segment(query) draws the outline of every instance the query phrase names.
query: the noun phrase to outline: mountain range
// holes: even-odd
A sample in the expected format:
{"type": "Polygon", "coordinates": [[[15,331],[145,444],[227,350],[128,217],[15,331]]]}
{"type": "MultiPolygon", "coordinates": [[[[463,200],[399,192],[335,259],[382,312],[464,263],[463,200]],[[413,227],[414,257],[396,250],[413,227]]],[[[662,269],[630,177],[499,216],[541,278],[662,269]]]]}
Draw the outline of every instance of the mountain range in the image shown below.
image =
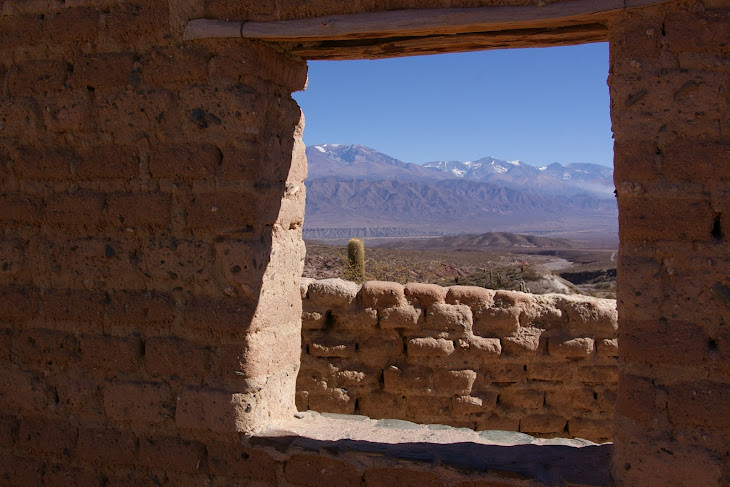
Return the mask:
{"type": "Polygon", "coordinates": [[[617,210],[613,192],[612,169],[594,164],[552,164],[542,167],[535,167],[519,161],[508,161],[487,157],[474,161],[434,161],[422,165],[404,162],[361,145],[324,144],[307,147],[308,169],[305,238],[392,237],[441,235],[503,231],[569,236],[585,234],[615,235],[617,228],[617,210]]]}

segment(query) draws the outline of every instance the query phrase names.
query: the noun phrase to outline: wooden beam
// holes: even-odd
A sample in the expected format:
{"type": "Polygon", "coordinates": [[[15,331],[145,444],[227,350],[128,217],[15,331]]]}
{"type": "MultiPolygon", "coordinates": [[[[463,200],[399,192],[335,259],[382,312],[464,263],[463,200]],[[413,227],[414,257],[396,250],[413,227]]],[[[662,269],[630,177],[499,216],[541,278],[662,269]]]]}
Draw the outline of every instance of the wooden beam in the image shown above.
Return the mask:
{"type": "Polygon", "coordinates": [[[205,19],[198,19],[188,22],[184,34],[184,39],[195,39],[225,37],[240,37],[258,39],[275,42],[301,42],[402,37],[417,37],[439,35],[447,35],[515,29],[554,28],[586,21],[606,20],[612,14],[625,9],[668,2],[673,0],[575,0],[542,5],[464,8],[399,10],[282,21],[262,22],[249,21],[233,22],[205,19]]]}
{"type": "Polygon", "coordinates": [[[590,24],[556,29],[544,29],[516,30],[447,36],[412,37],[393,39],[350,41],[335,41],[287,45],[286,51],[309,60],[349,60],[376,59],[411,56],[497,49],[539,47],[548,47],[600,42],[608,41],[608,28],[602,24],[590,24]]]}

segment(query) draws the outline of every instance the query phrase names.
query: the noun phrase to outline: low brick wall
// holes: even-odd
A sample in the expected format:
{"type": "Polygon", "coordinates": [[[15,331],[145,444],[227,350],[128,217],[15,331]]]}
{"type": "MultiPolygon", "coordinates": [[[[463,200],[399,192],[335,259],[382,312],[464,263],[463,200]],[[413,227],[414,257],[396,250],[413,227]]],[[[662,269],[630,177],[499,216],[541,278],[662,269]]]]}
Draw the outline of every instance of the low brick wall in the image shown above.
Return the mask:
{"type": "Polygon", "coordinates": [[[445,288],[435,285],[369,281],[362,286],[338,279],[302,280],[303,318],[301,369],[297,381],[297,405],[300,410],[368,415],[373,418],[397,418],[423,423],[438,423],[484,430],[497,429],[526,432],[538,436],[572,436],[598,441],[610,440],[617,385],[617,317],[615,300],[554,294],[539,295],[462,286],[445,288]]]}

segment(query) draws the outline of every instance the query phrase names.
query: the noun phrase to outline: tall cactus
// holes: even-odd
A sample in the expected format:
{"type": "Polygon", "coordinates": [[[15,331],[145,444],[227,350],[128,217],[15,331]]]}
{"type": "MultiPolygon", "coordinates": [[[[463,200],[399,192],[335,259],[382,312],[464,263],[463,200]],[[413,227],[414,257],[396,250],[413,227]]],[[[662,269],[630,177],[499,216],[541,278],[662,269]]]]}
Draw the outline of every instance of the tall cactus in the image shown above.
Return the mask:
{"type": "Polygon", "coordinates": [[[362,241],[356,238],[354,238],[349,240],[347,248],[347,267],[348,265],[347,273],[350,278],[356,282],[363,282],[365,274],[365,254],[364,245],[362,241]]]}

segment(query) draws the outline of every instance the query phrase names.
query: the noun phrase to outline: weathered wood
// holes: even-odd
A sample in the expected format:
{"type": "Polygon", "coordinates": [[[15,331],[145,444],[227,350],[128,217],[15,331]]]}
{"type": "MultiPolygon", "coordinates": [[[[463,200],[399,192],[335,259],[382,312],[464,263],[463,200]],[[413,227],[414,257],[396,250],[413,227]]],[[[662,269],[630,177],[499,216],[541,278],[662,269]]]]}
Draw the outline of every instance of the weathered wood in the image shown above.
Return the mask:
{"type": "Polygon", "coordinates": [[[185,30],[185,39],[195,39],[226,36],[251,38],[282,42],[296,42],[444,35],[449,35],[500,30],[561,27],[583,21],[607,20],[611,14],[624,9],[668,2],[674,0],[575,0],[545,5],[464,8],[456,9],[422,9],[387,11],[284,21],[260,22],[226,22],[201,19],[190,21],[185,30]]]}
{"type": "Polygon", "coordinates": [[[548,47],[600,42],[606,42],[608,38],[608,28],[600,23],[555,29],[539,29],[506,31],[475,34],[464,34],[452,36],[436,36],[368,41],[338,41],[314,43],[305,43],[288,46],[287,50],[291,53],[309,60],[344,60],[377,59],[419,55],[438,54],[497,49],[539,47],[548,47]]]}

